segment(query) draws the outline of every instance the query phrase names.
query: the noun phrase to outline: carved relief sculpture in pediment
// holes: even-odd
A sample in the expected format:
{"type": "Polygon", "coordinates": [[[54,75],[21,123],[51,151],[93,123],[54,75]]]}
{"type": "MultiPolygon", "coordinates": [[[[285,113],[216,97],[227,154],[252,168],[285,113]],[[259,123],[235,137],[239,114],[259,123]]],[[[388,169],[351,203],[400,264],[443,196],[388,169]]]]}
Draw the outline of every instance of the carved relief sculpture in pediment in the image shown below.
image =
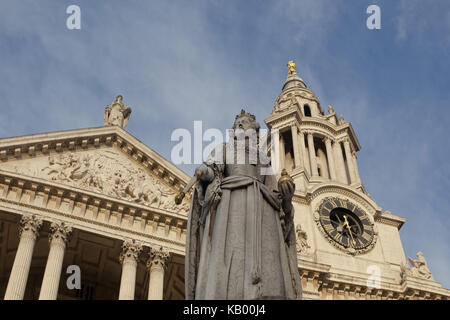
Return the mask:
{"type": "Polygon", "coordinates": [[[3,169],[71,185],[80,188],[104,194],[124,200],[162,209],[177,212],[182,211],[187,212],[189,208],[189,199],[187,198],[179,205],[174,204],[173,198],[176,192],[171,188],[154,176],[150,174],[143,168],[137,166],[121,153],[114,150],[100,150],[96,151],[88,151],[67,153],[52,155],[47,158],[36,158],[5,164],[3,169]]]}

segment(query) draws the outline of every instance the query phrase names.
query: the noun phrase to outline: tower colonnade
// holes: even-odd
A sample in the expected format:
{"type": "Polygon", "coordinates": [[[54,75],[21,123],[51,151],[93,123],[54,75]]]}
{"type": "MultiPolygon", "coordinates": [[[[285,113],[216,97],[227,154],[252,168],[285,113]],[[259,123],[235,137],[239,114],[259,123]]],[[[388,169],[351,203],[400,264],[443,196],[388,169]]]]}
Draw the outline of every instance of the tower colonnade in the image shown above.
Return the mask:
{"type": "Polygon", "coordinates": [[[360,189],[361,183],[357,166],[356,153],[361,148],[350,123],[345,121],[342,116],[338,118],[332,106],[328,106],[328,115],[321,107],[320,102],[313,92],[307,88],[306,83],[300,78],[295,70],[295,63],[291,61],[287,64],[289,71],[280,94],[276,100],[271,115],[265,122],[272,132],[277,132],[273,139],[279,142],[278,154],[279,172],[283,169],[292,172],[294,176],[303,172],[305,184],[326,182],[327,180],[352,186],[360,189]]]}
{"type": "MultiPolygon", "coordinates": [[[[293,156],[293,164],[292,169],[303,169],[312,180],[317,179],[328,179],[332,181],[351,185],[361,183],[358,170],[356,152],[352,147],[349,138],[334,138],[329,135],[325,135],[322,133],[318,133],[312,130],[302,129],[296,123],[292,123],[287,126],[292,138],[293,156]],[[323,142],[326,167],[322,169],[319,165],[319,155],[316,150],[320,149],[319,142],[323,142]]],[[[284,134],[276,133],[273,138],[279,139],[279,171],[286,167],[286,146],[284,134]]]]}

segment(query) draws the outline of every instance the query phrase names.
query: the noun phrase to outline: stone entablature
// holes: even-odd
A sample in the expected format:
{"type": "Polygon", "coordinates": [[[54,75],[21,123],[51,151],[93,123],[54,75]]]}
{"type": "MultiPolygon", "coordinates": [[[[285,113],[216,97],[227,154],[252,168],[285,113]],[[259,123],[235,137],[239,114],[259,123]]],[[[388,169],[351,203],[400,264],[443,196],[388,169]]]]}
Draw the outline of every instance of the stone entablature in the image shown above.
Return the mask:
{"type": "Polygon", "coordinates": [[[297,106],[288,108],[284,111],[270,117],[265,121],[268,127],[272,129],[287,127],[294,125],[300,128],[304,132],[311,132],[318,136],[327,137],[338,142],[344,141],[348,137],[351,142],[351,149],[356,152],[361,149],[359,142],[353,129],[351,123],[347,122],[337,125],[326,119],[326,116],[312,117],[304,117],[297,106]]]}
{"type": "Polygon", "coordinates": [[[383,212],[379,211],[375,214],[375,221],[378,222],[388,225],[396,227],[399,231],[402,226],[406,220],[407,219],[392,214],[388,211],[383,212]]]}
{"type": "Polygon", "coordinates": [[[121,200],[87,191],[77,190],[61,184],[46,181],[36,178],[25,178],[21,175],[7,172],[0,170],[0,209],[19,214],[32,213],[37,215],[48,221],[55,219],[63,220],[72,224],[74,228],[102,234],[111,238],[124,239],[132,235],[148,245],[154,244],[168,247],[178,254],[184,254],[184,239],[186,231],[186,218],[184,214],[171,213],[160,209],[147,207],[139,204],[121,200]]]}
{"type": "Polygon", "coordinates": [[[334,272],[330,265],[321,264],[303,259],[299,257],[299,268],[302,280],[304,299],[321,299],[325,300],[329,299],[338,300],[342,299],[369,300],[408,300],[412,299],[435,300],[448,300],[450,297],[450,290],[445,289],[437,282],[410,277],[405,281],[399,284],[381,280],[378,288],[367,287],[367,277],[349,276],[334,272]]]}

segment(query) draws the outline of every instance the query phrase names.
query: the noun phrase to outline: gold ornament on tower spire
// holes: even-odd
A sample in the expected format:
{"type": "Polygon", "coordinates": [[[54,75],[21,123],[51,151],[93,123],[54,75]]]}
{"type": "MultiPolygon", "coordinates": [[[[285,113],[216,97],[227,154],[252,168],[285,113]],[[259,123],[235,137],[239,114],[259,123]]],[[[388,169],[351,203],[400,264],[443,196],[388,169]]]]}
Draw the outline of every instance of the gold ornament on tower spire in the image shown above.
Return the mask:
{"type": "Polygon", "coordinates": [[[295,69],[295,65],[296,66],[294,61],[289,61],[287,65],[287,66],[289,70],[289,74],[288,72],[289,77],[291,75],[295,75],[297,74],[295,69]]]}

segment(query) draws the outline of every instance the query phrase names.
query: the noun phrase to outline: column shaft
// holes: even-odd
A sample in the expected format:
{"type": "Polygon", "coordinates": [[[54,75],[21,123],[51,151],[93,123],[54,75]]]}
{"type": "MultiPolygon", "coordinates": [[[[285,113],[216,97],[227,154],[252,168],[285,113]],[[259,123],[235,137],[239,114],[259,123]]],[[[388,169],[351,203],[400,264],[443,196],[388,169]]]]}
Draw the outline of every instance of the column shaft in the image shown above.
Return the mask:
{"type": "Polygon", "coordinates": [[[344,147],[346,158],[347,166],[350,178],[350,183],[352,184],[356,182],[356,177],[354,168],[353,164],[352,153],[351,155],[350,145],[348,140],[345,140],[344,143],[344,147]]]}
{"type": "Polygon", "coordinates": [[[357,163],[356,152],[352,152],[352,158],[355,171],[357,182],[361,183],[361,179],[359,173],[358,165],[357,163]]]}
{"type": "Polygon", "coordinates": [[[44,275],[43,281],[40,293],[39,300],[56,300],[57,298],[58,291],[61,273],[64,255],[65,249],[65,242],[60,239],[55,239],[51,241],[49,254],[45,270],[44,275]]]}
{"type": "Polygon", "coordinates": [[[136,280],[137,264],[136,260],[132,257],[128,257],[123,260],[122,265],[122,272],[120,286],[119,296],[119,300],[134,300],[135,292],[135,284],[136,280]]]}
{"type": "Polygon", "coordinates": [[[335,163],[334,158],[334,154],[332,150],[331,141],[329,138],[326,138],[325,141],[327,155],[328,165],[330,173],[331,180],[335,180],[337,179],[335,163]]]}
{"type": "Polygon", "coordinates": [[[282,169],[285,169],[285,146],[284,139],[281,133],[280,135],[280,141],[279,139],[280,147],[279,149],[280,151],[279,157],[280,161],[280,171],[281,173],[282,169]]]}
{"type": "Polygon", "coordinates": [[[163,293],[164,275],[164,271],[162,267],[154,267],[150,269],[149,283],[149,287],[148,300],[162,300],[163,298],[163,293]]]}
{"type": "Polygon", "coordinates": [[[313,135],[310,133],[309,132],[307,136],[308,142],[308,147],[310,159],[311,167],[311,172],[313,177],[317,177],[318,175],[318,171],[316,155],[315,151],[313,135]]]}
{"type": "Polygon", "coordinates": [[[148,300],[163,300],[164,275],[164,271],[167,266],[167,262],[169,257],[169,252],[162,248],[157,249],[151,248],[150,253],[150,258],[147,263],[147,266],[149,270],[149,281],[148,300]]]}
{"type": "Polygon", "coordinates": [[[33,251],[38,234],[38,231],[42,224],[42,220],[34,216],[25,216],[21,218],[20,234],[20,238],[18,247],[9,279],[5,295],[3,300],[23,300],[32,258],[33,251]]]}
{"type": "Polygon", "coordinates": [[[308,162],[306,150],[305,141],[303,132],[299,132],[299,136],[300,146],[302,156],[303,164],[304,169],[311,175],[311,171],[309,165],[308,167],[308,162]]]}
{"type": "Polygon", "coordinates": [[[41,288],[39,298],[39,300],[56,300],[57,298],[65,250],[68,239],[72,231],[72,228],[63,222],[55,222],[51,224],[51,233],[49,237],[50,243],[50,249],[45,270],[41,288]]]}
{"type": "Polygon", "coordinates": [[[271,161],[274,174],[281,171],[280,166],[281,168],[280,161],[280,140],[279,131],[278,129],[274,129],[271,133],[272,144],[271,151],[271,161]]]}
{"type": "Polygon", "coordinates": [[[336,157],[335,157],[337,164],[336,166],[337,170],[337,176],[339,181],[346,184],[348,183],[347,176],[345,169],[345,167],[342,150],[340,143],[341,142],[335,141],[334,146],[333,144],[334,152],[336,157]]]}
{"type": "Polygon", "coordinates": [[[300,168],[301,166],[301,160],[299,148],[300,148],[298,140],[298,134],[297,132],[298,130],[296,125],[292,125],[291,128],[292,139],[294,154],[294,160],[295,168],[300,168]]]}
{"type": "Polygon", "coordinates": [[[122,245],[122,252],[119,259],[122,265],[122,272],[120,286],[119,296],[119,300],[134,300],[135,294],[135,286],[136,280],[137,266],[139,255],[142,250],[142,245],[141,243],[131,239],[126,239],[122,245]]]}

